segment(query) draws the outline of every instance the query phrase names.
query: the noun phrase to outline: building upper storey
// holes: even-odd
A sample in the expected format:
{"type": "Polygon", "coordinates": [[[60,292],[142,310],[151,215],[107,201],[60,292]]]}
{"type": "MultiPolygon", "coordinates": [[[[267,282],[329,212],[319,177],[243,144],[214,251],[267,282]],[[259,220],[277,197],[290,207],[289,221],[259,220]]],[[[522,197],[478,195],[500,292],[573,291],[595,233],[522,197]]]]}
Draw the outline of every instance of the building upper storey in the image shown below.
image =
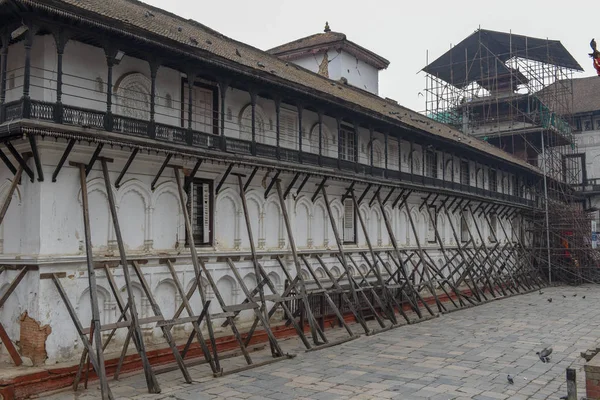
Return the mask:
{"type": "Polygon", "coordinates": [[[237,156],[260,160],[271,160],[272,164],[311,168],[325,174],[343,174],[376,179],[380,182],[400,182],[497,198],[530,206],[534,198],[533,187],[539,178],[540,170],[490,145],[366,91],[328,78],[222,35],[194,21],[184,19],[140,2],[125,0],[98,1],[86,0],[47,1],[9,0],[0,4],[2,26],[2,75],[0,91],[0,134],[8,139],[20,124],[57,131],[76,128],[82,138],[107,132],[144,141],[146,147],[159,147],[166,142],[229,157],[237,156]]]}

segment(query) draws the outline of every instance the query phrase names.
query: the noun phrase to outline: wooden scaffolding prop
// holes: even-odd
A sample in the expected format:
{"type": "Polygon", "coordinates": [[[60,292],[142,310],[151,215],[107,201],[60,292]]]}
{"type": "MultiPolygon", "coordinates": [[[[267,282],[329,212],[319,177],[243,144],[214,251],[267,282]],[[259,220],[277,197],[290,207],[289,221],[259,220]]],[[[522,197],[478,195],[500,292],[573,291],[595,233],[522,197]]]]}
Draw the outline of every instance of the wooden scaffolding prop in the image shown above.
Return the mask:
{"type": "MultiPolygon", "coordinates": [[[[354,182],[343,197],[351,200],[368,249],[357,251],[345,247],[332,211],[325,177],[318,184],[311,201],[321,195],[337,246],[327,261],[322,253],[298,253],[285,199],[299,177],[297,172],[284,193],[281,186],[282,171],[277,171],[266,189],[265,198],[271,189],[276,189],[295,271],[291,274],[281,255],[276,257],[277,263],[286,279],[287,285],[281,294],[267,273],[255,246],[246,193],[258,168],[244,182],[245,175],[232,173],[233,165],[228,167],[218,186],[217,192],[230,174],[236,177],[251,253],[250,261],[256,278],[256,287],[250,289],[243,280],[233,258],[228,256],[223,260],[245,296],[239,304],[226,304],[210,270],[198,253],[193,238],[193,228],[179,166],[173,166],[194,274],[194,281],[186,293],[179,278],[175,258],[161,261],[172,277],[181,300],[172,319],[165,319],[145,278],[141,260],[127,259],[107,166],[110,160],[96,156],[101,163],[120,259],[118,263],[93,263],[86,178],[93,164],[76,164],[80,173],[92,320],[89,328],[83,327],[56,273],[51,277],[72,319],[84,348],[74,386],[76,391],[84,372],[86,383],[91,364],[98,376],[103,399],[112,399],[104,364],[104,352],[118,329],[127,328],[127,334],[114,376],[118,380],[131,342],[141,360],[149,393],[160,393],[160,387],[147,355],[141,326],[160,328],[186,383],[192,381],[185,360],[194,341],[198,343],[205,361],[216,377],[293,356],[284,353],[275,335],[271,321],[278,309],[283,311],[285,325],[293,327],[307,351],[335,345],[359,337],[344,318],[352,317],[364,334],[371,335],[407,323],[411,323],[456,309],[477,304],[495,297],[523,292],[542,285],[542,281],[527,261],[532,254],[518,234],[501,244],[492,228],[493,244],[488,245],[479,226],[467,227],[468,238],[464,243],[453,222],[453,215],[463,218],[481,218],[491,230],[490,212],[495,214],[499,225],[508,239],[507,226],[514,232],[513,217],[523,217],[511,207],[479,203],[455,197],[426,194],[419,209],[424,207],[433,226],[437,247],[423,246],[408,205],[409,197],[420,194],[408,189],[401,190],[391,209],[406,210],[409,227],[416,241],[416,249],[399,247],[385,206],[396,189],[391,188],[383,201],[380,195],[387,189],[368,185],[360,197],[355,196],[354,182]],[[248,366],[225,371],[222,367],[213,326],[214,320],[224,320],[221,326],[229,328],[248,366]],[[393,249],[375,249],[366,223],[360,211],[361,202],[372,189],[374,194],[368,206],[379,208],[393,249]],[[101,324],[97,298],[96,269],[103,273],[115,298],[120,314],[116,323],[101,324]],[[313,312],[314,298],[320,298],[321,315],[325,305],[348,335],[335,341],[328,339],[322,317],[318,322],[313,312]],[[254,363],[248,349],[258,330],[266,334],[273,359],[266,362],[254,363]],[[141,318],[136,306],[133,291],[134,277],[148,300],[153,316],[141,318]],[[445,213],[457,246],[445,246],[436,216],[442,209],[445,213]],[[192,330],[184,345],[178,347],[171,331],[174,325],[191,324],[192,330]],[[241,332],[236,324],[236,317],[245,310],[253,311],[254,320],[248,332],[241,332]],[[210,288],[220,311],[212,313],[203,280],[210,288]],[[117,285],[113,271],[118,266],[123,267],[124,293],[117,285]],[[203,310],[196,315],[189,300],[198,292],[203,310]],[[444,263],[440,266],[435,263],[432,251],[442,255],[444,263]],[[342,273],[335,277],[330,270],[331,265],[341,266],[342,273]],[[313,279],[307,281],[302,272],[303,265],[313,279]],[[315,263],[325,272],[325,277],[317,275],[315,263]],[[111,331],[103,344],[101,333],[111,331]],[[368,267],[365,273],[357,266],[361,263],[368,267]],[[305,324],[310,335],[305,335],[305,324]]],[[[307,174],[296,194],[305,186],[311,176],[307,174]]],[[[202,162],[198,161],[189,178],[193,178],[202,162]]],[[[154,182],[168,165],[169,157],[163,164],[154,182]]],[[[5,203],[0,212],[2,218],[9,206],[5,203]]],[[[4,341],[3,328],[0,324],[0,338],[4,341]]],[[[1,305],[10,293],[6,293],[0,300],[1,305]]]]}

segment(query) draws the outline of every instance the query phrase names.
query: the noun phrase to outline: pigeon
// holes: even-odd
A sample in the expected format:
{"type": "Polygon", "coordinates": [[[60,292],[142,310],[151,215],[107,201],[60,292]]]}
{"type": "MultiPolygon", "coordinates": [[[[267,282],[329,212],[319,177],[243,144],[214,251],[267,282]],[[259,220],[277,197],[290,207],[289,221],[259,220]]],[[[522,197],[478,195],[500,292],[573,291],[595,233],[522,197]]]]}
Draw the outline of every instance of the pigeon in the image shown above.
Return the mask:
{"type": "Polygon", "coordinates": [[[573,294],[573,297],[576,297],[577,295],[578,294],[573,294]]]}
{"type": "Polygon", "coordinates": [[[235,52],[237,56],[241,57],[241,54],[237,48],[235,51],[235,52]]]}
{"type": "Polygon", "coordinates": [[[582,295],[582,299],[585,299],[586,298],[585,294],[583,297],[582,295]]]}
{"type": "Polygon", "coordinates": [[[545,294],[544,293],[544,291],[543,293],[540,289],[539,291],[539,295],[545,294]]]}
{"type": "Polygon", "coordinates": [[[552,302],[552,298],[548,298],[547,301],[551,303],[552,302]]]}
{"type": "Polygon", "coordinates": [[[549,347],[545,348],[539,352],[536,352],[536,354],[540,359],[541,361],[545,363],[550,361],[550,357],[548,357],[552,354],[553,350],[552,347],[549,347]]]}
{"type": "Polygon", "coordinates": [[[563,298],[566,298],[566,295],[563,295],[563,298]]]}
{"type": "Polygon", "coordinates": [[[514,384],[513,376],[512,378],[510,374],[508,376],[507,374],[507,379],[510,385],[511,383],[511,385],[514,384]]]}
{"type": "Polygon", "coordinates": [[[590,43],[590,46],[595,53],[597,51],[597,47],[596,43],[595,38],[593,38],[590,43]]]}
{"type": "Polygon", "coordinates": [[[568,398],[568,396],[564,396],[560,397],[560,400],[567,400],[568,398]]]}

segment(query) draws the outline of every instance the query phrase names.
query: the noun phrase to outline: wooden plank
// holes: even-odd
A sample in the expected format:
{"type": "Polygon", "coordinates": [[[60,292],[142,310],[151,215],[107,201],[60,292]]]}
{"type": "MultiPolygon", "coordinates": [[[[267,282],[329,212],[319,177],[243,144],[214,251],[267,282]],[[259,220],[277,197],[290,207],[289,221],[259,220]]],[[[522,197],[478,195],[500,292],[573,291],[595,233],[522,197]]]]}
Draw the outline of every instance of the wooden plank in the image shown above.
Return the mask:
{"type": "Polygon", "coordinates": [[[14,346],[14,345],[10,339],[2,324],[0,322],[0,339],[2,343],[3,343],[16,366],[22,365],[22,360],[20,355],[14,346]]]}

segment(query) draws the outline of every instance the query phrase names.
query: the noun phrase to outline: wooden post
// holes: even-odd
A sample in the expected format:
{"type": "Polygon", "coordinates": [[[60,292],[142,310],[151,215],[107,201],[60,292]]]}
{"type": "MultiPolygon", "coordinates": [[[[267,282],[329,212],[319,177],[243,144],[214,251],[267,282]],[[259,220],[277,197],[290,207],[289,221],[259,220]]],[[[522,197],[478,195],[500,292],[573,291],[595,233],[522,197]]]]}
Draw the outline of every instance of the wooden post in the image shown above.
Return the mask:
{"type": "MultiPolygon", "coordinates": [[[[181,175],[178,167],[174,167],[173,169],[178,190],[180,205],[184,219],[185,227],[187,236],[191,239],[188,244],[189,245],[195,277],[195,284],[197,287],[199,295],[203,304],[205,304],[207,300],[203,289],[201,280],[202,268],[201,270],[202,265],[199,260],[195,244],[193,240],[193,231],[190,218],[185,199],[185,195],[181,181],[181,175]]],[[[219,359],[217,353],[216,344],[212,329],[212,322],[210,312],[207,312],[205,317],[209,332],[212,347],[214,352],[215,368],[220,371],[219,359]]],[[[245,352],[245,348],[241,350],[245,352]]]]}
{"type": "Polygon", "coordinates": [[[148,126],[148,134],[149,138],[154,139],[156,135],[155,109],[156,101],[156,84],[157,74],[160,67],[160,63],[155,59],[151,59],[149,62],[151,82],[150,105],[150,120],[148,126]]]}
{"type": "MultiPolygon", "coordinates": [[[[102,168],[104,180],[116,238],[119,249],[120,261],[123,268],[124,277],[126,284],[128,299],[127,303],[129,308],[132,327],[132,335],[143,364],[148,389],[150,393],[160,393],[160,388],[147,356],[139,321],[138,313],[133,293],[133,288],[123,240],[121,234],[115,202],[107,166],[107,160],[101,159],[102,168]]],[[[91,255],[91,235],[90,237],[89,251],[91,255]]]]}
{"type": "Polygon", "coordinates": [[[304,306],[314,344],[319,345],[320,343],[318,339],[316,326],[317,322],[310,308],[306,291],[306,285],[302,273],[299,259],[293,233],[293,230],[290,223],[286,205],[281,186],[281,182],[277,179],[276,184],[276,188],[281,208],[288,237],[289,246],[292,254],[296,271],[296,275],[299,279],[299,286],[301,302],[304,306]]]}
{"type": "MultiPolygon", "coordinates": [[[[238,185],[243,208],[245,222],[251,250],[255,276],[258,284],[258,280],[261,275],[255,246],[254,239],[244,188],[244,184],[242,180],[242,176],[238,174],[238,185]]],[[[271,332],[269,324],[269,319],[267,314],[265,297],[263,287],[261,286],[257,286],[260,300],[260,310],[257,311],[257,318],[260,318],[265,330],[269,335],[272,353],[273,356],[282,356],[283,354],[274,336],[271,332]]],[[[240,285],[245,294],[248,295],[243,279],[238,281],[240,281],[240,285]]],[[[234,266],[232,266],[233,271],[237,278],[238,273],[234,266]]]]}
{"type": "Polygon", "coordinates": [[[222,80],[219,81],[220,101],[220,124],[221,146],[221,150],[224,151],[226,150],[225,125],[225,106],[226,96],[229,85],[228,81],[222,80]]]}
{"type": "Polygon", "coordinates": [[[576,370],[572,368],[568,368],[566,369],[567,391],[567,400],[577,400],[577,387],[576,374],[576,370]]]}
{"type": "Polygon", "coordinates": [[[6,83],[8,63],[9,37],[6,33],[1,35],[0,39],[2,42],[2,46],[0,50],[0,123],[4,122],[5,118],[5,112],[6,90],[6,83]]]}
{"type": "Polygon", "coordinates": [[[31,113],[30,83],[31,79],[31,51],[33,43],[34,37],[33,26],[30,25],[25,35],[24,43],[25,53],[23,84],[23,88],[22,97],[23,107],[22,114],[23,118],[29,118],[31,113]]]}
{"type": "Polygon", "coordinates": [[[97,287],[95,271],[93,261],[90,221],[89,218],[89,208],[86,173],[84,164],[79,164],[83,217],[85,242],[86,246],[86,257],[88,273],[88,279],[92,316],[92,329],[90,332],[90,343],[94,342],[94,331],[95,333],[96,357],[98,361],[99,367],[96,371],[100,381],[101,391],[103,398],[108,397],[108,386],[105,369],[103,353],[101,330],[100,315],[97,293],[97,287]]]}
{"type": "Polygon", "coordinates": [[[251,101],[251,154],[256,155],[256,111],[257,95],[256,90],[252,88],[249,92],[251,101]]]}

